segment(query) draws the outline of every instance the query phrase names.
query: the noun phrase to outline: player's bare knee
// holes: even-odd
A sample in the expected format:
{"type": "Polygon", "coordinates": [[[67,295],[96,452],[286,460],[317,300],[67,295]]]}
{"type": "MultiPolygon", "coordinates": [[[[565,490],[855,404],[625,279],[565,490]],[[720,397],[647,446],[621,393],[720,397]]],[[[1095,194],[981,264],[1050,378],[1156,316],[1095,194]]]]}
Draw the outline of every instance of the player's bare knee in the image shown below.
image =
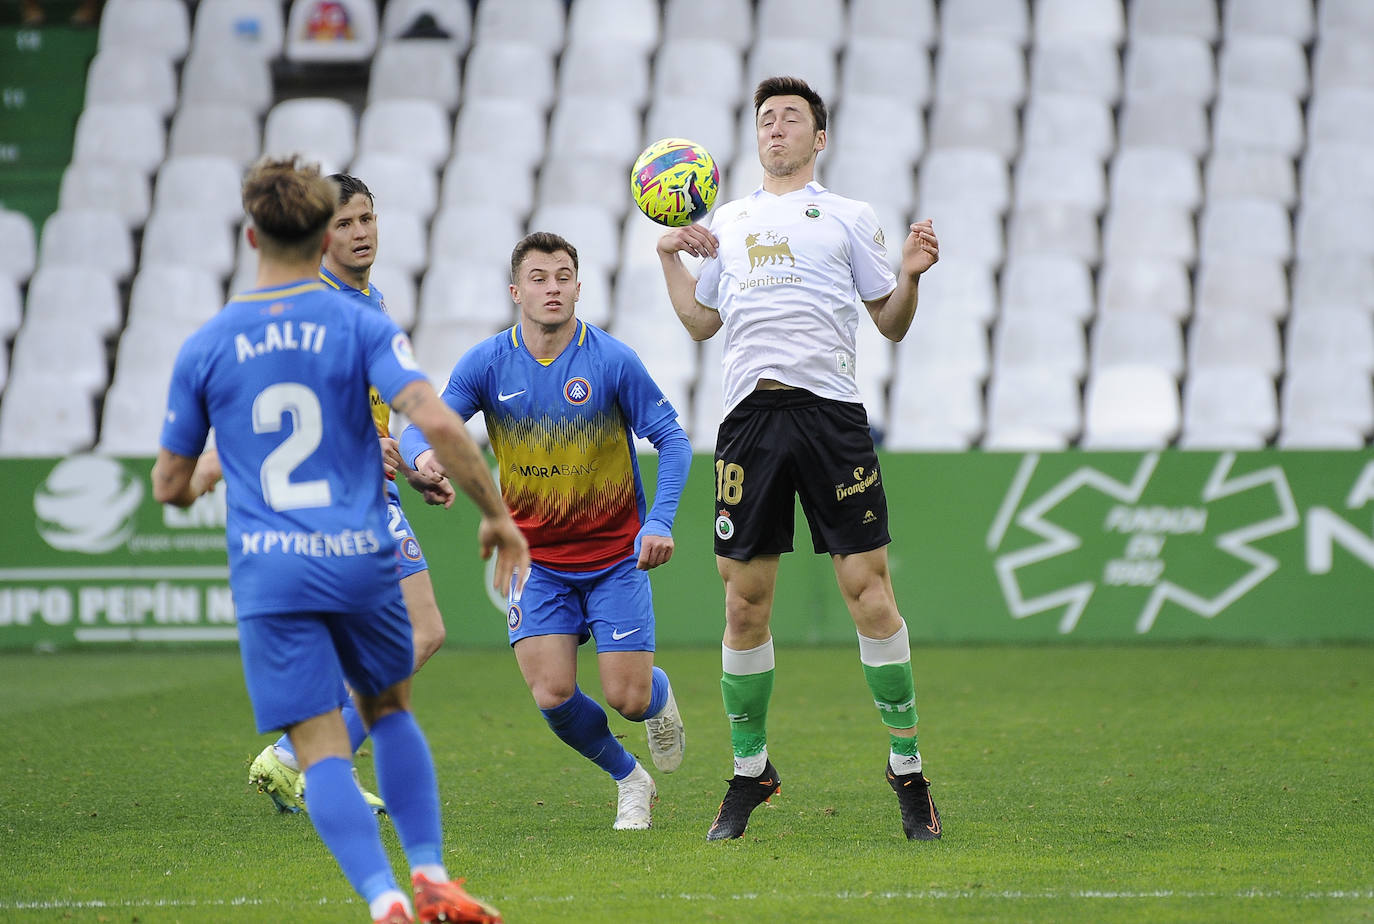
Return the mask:
{"type": "Polygon", "coordinates": [[[557,682],[534,684],[530,688],[537,707],[543,710],[556,708],[569,700],[574,694],[576,690],[576,684],[565,684],[557,682]]]}
{"type": "Polygon", "coordinates": [[[608,705],[626,719],[633,721],[643,718],[651,699],[651,684],[647,683],[631,683],[622,685],[604,686],[603,691],[608,705]]]}

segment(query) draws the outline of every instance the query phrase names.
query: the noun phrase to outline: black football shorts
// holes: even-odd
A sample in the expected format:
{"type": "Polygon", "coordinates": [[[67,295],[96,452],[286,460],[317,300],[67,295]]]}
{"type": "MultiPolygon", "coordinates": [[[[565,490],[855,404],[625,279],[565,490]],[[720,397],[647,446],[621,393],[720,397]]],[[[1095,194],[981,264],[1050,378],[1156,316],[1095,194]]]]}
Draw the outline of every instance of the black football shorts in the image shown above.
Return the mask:
{"type": "Polygon", "coordinates": [[[715,554],[737,560],[793,551],[795,498],[799,496],[816,553],[845,554],[868,551],[889,544],[888,513],[879,464],[863,405],[822,398],[802,389],[757,390],[736,406],[720,425],[715,454],[715,554]]]}

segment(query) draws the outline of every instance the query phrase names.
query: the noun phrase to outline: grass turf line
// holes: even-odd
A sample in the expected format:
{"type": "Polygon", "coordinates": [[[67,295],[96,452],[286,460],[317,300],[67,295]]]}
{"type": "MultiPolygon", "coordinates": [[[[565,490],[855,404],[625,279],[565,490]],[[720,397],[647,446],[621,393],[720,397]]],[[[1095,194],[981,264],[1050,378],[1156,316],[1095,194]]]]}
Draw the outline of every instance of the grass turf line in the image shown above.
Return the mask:
{"type": "MultiPolygon", "coordinates": [[[[1374,817],[1368,767],[1374,764],[1374,647],[1249,648],[1181,647],[918,648],[915,655],[923,750],[946,825],[944,842],[910,845],[902,837],[894,798],[881,777],[886,742],[852,648],[780,648],[769,740],[784,786],[741,841],[707,844],[703,837],[729,775],[728,730],[720,709],[718,649],[660,651],[688,726],[688,758],[673,775],[654,773],[661,794],[650,832],[613,832],[615,785],[552,737],[534,708],[508,651],[441,652],[417,679],[416,709],[434,750],[444,802],[449,867],[512,921],[825,921],[925,914],[943,921],[1294,921],[1368,921],[1374,914],[1374,817]]],[[[303,816],[279,816],[245,782],[247,762],[268,738],[254,736],[236,653],[186,650],[0,655],[6,688],[0,768],[5,863],[0,863],[0,920],[158,921],[366,920],[366,914],[303,816]]],[[[613,715],[612,727],[649,768],[642,727],[613,715]]],[[[582,660],[582,686],[598,696],[594,657],[582,660]]],[[[390,823],[382,826],[398,870],[404,864],[390,823]]]]}

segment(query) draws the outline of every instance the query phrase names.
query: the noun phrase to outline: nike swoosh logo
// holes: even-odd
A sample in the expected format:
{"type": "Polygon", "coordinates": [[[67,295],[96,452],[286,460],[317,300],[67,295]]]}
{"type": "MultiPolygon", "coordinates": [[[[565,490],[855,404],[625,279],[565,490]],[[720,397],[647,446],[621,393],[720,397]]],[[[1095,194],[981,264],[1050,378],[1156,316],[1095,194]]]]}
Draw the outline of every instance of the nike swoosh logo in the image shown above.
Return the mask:
{"type": "Polygon", "coordinates": [[[636,628],[623,632],[623,633],[618,630],[613,630],[611,634],[613,640],[621,640],[637,632],[639,632],[642,627],[636,627],[636,628]]]}
{"type": "Polygon", "coordinates": [[[526,389],[523,389],[509,394],[502,392],[498,394],[498,402],[504,402],[523,394],[528,390],[526,389]]]}

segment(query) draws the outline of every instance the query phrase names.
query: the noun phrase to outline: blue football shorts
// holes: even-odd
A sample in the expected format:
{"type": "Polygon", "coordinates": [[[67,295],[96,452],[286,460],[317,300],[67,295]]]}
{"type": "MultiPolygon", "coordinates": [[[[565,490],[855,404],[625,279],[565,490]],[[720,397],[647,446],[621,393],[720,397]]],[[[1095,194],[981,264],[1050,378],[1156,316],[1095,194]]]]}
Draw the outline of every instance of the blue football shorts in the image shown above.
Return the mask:
{"type": "Polygon", "coordinates": [[[379,610],[347,613],[311,612],[240,617],[238,625],[242,664],[259,734],[280,730],[337,708],[348,698],[348,688],[366,695],[376,695],[411,676],[414,659],[411,624],[397,587],[394,599],[379,610]]]}
{"type": "Polygon", "coordinates": [[[428,565],[418,541],[399,503],[389,497],[387,520],[388,530],[397,543],[398,580],[428,569],[428,565]]]}
{"type": "Polygon", "coordinates": [[[533,564],[520,600],[510,603],[507,610],[509,637],[511,645],[523,638],[544,635],[577,635],[581,644],[594,637],[598,651],[653,651],[655,647],[653,604],[648,572],[636,569],[637,556],[632,555],[617,563],[596,571],[568,572],[533,564]]]}

